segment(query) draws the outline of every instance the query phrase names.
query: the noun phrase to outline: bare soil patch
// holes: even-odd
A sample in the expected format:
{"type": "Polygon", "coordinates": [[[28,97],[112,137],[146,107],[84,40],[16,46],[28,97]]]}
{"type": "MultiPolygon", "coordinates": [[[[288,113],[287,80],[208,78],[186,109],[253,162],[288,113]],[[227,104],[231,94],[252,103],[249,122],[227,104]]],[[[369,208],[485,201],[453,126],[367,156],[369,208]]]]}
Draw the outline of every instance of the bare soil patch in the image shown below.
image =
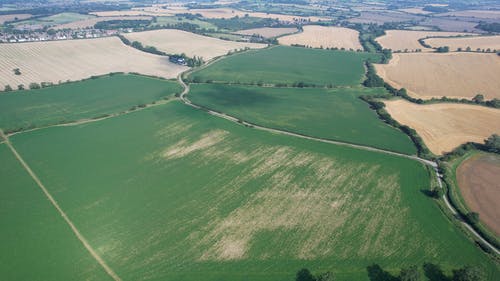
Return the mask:
{"type": "Polygon", "coordinates": [[[446,103],[422,105],[415,104],[404,100],[385,101],[387,112],[401,124],[407,125],[416,130],[430,150],[435,154],[439,155],[445,152],[449,152],[460,145],[467,142],[474,142],[483,143],[485,139],[494,133],[500,133],[500,110],[481,106],[461,104],[450,104],[446,103]]]}
{"type": "Polygon", "coordinates": [[[266,27],[264,28],[259,28],[242,30],[235,32],[236,34],[247,35],[252,35],[256,34],[261,36],[265,38],[269,38],[276,37],[287,34],[289,34],[297,32],[297,28],[274,28],[266,27]]]}
{"type": "Polygon", "coordinates": [[[450,36],[467,35],[467,33],[447,32],[425,31],[401,30],[387,30],[385,35],[377,38],[376,41],[383,46],[383,48],[391,49],[394,51],[402,51],[406,50],[411,51],[415,51],[416,49],[420,49],[425,52],[426,51],[435,51],[429,48],[426,48],[417,41],[422,38],[430,37],[445,36],[450,36]]]}
{"type": "Polygon", "coordinates": [[[251,48],[263,48],[267,45],[252,43],[228,41],[196,34],[179,30],[171,29],[167,29],[165,30],[157,30],[125,34],[126,38],[132,41],[138,41],[147,46],[153,46],[160,50],[170,54],[179,54],[184,53],[188,56],[192,57],[195,56],[202,57],[206,60],[208,60],[218,56],[224,55],[231,51],[238,49],[251,48]]]}
{"type": "Polygon", "coordinates": [[[362,48],[358,38],[359,35],[358,31],[352,29],[340,27],[328,27],[316,25],[303,26],[303,32],[296,34],[285,36],[278,39],[279,43],[285,45],[291,45],[296,44],[308,46],[316,48],[322,47],[327,48],[333,48],[333,47],[357,50],[362,48]]]}
{"type": "Polygon", "coordinates": [[[434,47],[448,46],[453,51],[459,48],[465,51],[468,46],[474,51],[478,49],[485,50],[489,49],[494,50],[500,50],[500,35],[496,36],[482,36],[472,37],[450,38],[430,38],[425,40],[426,43],[434,47]]]}
{"type": "Polygon", "coordinates": [[[169,62],[168,57],[159,56],[139,51],[125,45],[116,37],[94,39],[54,41],[6,44],[0,44],[0,87],[2,91],[5,85],[11,85],[14,89],[21,83],[27,88],[30,83],[50,82],[55,83],[80,80],[95,75],[101,75],[113,72],[135,72],[143,74],[168,78],[174,78],[188,68],[169,62]],[[15,75],[14,69],[19,68],[21,75],[15,75]]]}
{"type": "Polygon", "coordinates": [[[480,214],[480,220],[484,223],[498,235],[500,235],[500,205],[497,203],[500,202],[500,156],[493,154],[481,154],[470,158],[466,160],[458,167],[456,172],[458,185],[462,195],[469,209],[480,214]]]}
{"type": "Polygon", "coordinates": [[[447,54],[428,53],[394,54],[392,60],[387,64],[379,64],[375,65],[377,72],[383,79],[394,87],[399,88],[406,88],[411,96],[416,98],[429,99],[433,97],[442,97],[471,98],[478,94],[483,94],[486,99],[500,98],[500,79],[498,79],[498,73],[500,73],[500,57],[495,54],[471,53],[445,53],[447,54]]]}

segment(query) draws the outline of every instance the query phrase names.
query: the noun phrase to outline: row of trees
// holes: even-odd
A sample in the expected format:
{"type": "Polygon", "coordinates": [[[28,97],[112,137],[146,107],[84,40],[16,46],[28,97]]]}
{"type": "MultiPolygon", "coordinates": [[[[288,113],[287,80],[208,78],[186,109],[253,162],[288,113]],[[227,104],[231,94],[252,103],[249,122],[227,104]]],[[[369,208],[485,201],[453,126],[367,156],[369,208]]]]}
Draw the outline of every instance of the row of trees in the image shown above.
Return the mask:
{"type": "MultiPolygon", "coordinates": [[[[53,85],[53,83],[51,82],[43,82],[39,83],[33,82],[28,85],[29,89],[38,89],[48,87],[53,85]]],[[[9,85],[5,85],[4,90],[5,92],[9,92],[15,90],[9,85]]],[[[25,88],[24,84],[20,84],[17,86],[17,90],[25,90],[25,88]]]]}
{"type": "MultiPolygon", "coordinates": [[[[478,267],[466,266],[452,271],[452,276],[450,277],[446,276],[442,271],[439,266],[429,263],[425,263],[422,268],[426,276],[439,277],[439,280],[460,281],[484,281],[485,279],[483,272],[478,267]]],[[[384,270],[377,264],[373,264],[367,267],[368,276],[371,281],[420,281],[424,279],[417,265],[415,265],[400,269],[399,276],[395,276],[384,270]]],[[[308,269],[304,268],[296,273],[295,281],[336,281],[335,277],[333,273],[329,271],[315,275],[313,275],[308,269]]]]}

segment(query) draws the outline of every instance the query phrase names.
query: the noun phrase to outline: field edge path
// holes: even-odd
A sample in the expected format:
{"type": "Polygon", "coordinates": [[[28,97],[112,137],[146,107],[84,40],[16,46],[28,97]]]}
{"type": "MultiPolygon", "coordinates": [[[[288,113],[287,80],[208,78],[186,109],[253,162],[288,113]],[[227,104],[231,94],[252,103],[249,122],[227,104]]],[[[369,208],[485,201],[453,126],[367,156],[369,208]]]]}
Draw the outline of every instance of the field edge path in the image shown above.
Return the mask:
{"type": "Polygon", "coordinates": [[[96,252],[74,224],[67,215],[62,209],[57,202],[46,188],[41,181],[13,146],[8,138],[0,128],[0,138],[3,139],[5,144],[6,144],[23,167],[28,173],[39,187],[50,202],[69,226],[75,235],[91,255],[99,264],[111,278],[116,281],[123,281],[106,263],[102,257],[96,252]]]}

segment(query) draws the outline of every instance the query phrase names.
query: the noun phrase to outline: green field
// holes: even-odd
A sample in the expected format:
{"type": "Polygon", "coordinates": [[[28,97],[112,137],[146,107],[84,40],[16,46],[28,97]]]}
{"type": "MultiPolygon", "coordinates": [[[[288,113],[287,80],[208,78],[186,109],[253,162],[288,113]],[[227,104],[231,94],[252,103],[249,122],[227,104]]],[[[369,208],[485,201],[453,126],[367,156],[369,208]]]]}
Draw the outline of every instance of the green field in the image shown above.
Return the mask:
{"type": "Polygon", "coordinates": [[[367,145],[409,154],[416,154],[416,149],[411,140],[402,132],[386,124],[378,118],[375,112],[369,108],[367,104],[358,98],[361,95],[382,94],[386,91],[381,88],[345,88],[331,89],[309,88],[266,88],[250,86],[215,84],[192,84],[188,98],[194,103],[218,111],[224,112],[236,117],[259,125],[291,131],[307,135],[359,144],[367,145]]]}
{"type": "Polygon", "coordinates": [[[175,82],[134,75],[118,75],[107,76],[76,83],[69,83],[37,90],[22,91],[0,94],[0,127],[7,131],[16,129],[37,127],[72,121],[81,119],[98,117],[103,115],[127,110],[134,106],[150,103],[172,95],[181,91],[181,87],[175,82]]]}
{"type": "MultiPolygon", "coordinates": [[[[374,263],[391,272],[398,272],[401,267],[413,264],[421,266],[425,262],[437,264],[449,274],[450,270],[468,264],[480,266],[492,281],[500,273],[498,268],[445,217],[435,202],[422,193],[430,183],[428,171],[420,163],[408,159],[263,132],[229,122],[176,102],[171,103],[88,124],[69,127],[53,127],[12,136],[11,141],[90,243],[123,280],[293,280],[296,270],[306,266],[314,272],[332,270],[340,280],[368,280],[367,266],[374,263]]],[[[17,188],[8,181],[7,188],[17,188]]]]}
{"type": "Polygon", "coordinates": [[[261,50],[251,51],[228,57],[190,75],[191,80],[200,82],[215,81],[248,84],[262,83],[267,84],[283,84],[290,85],[301,82],[307,85],[326,86],[346,86],[359,85],[363,80],[365,71],[363,62],[369,59],[378,60],[378,55],[374,54],[327,50],[280,46],[261,50]]]}
{"type": "Polygon", "coordinates": [[[204,29],[210,30],[210,29],[214,30],[218,30],[217,26],[205,21],[203,21],[197,18],[189,19],[185,17],[173,16],[169,17],[157,17],[155,22],[153,22],[149,25],[151,26],[168,25],[185,24],[185,23],[197,25],[199,28],[204,29]]]}
{"type": "Polygon", "coordinates": [[[28,25],[33,25],[52,26],[56,25],[69,23],[87,19],[93,18],[97,17],[93,15],[89,15],[74,13],[62,13],[44,17],[34,19],[30,19],[23,21],[16,22],[13,26],[28,25]]]}
{"type": "Polygon", "coordinates": [[[90,255],[71,231],[62,218],[52,206],[38,187],[5,144],[0,144],[0,230],[0,280],[111,280],[90,255]]]}

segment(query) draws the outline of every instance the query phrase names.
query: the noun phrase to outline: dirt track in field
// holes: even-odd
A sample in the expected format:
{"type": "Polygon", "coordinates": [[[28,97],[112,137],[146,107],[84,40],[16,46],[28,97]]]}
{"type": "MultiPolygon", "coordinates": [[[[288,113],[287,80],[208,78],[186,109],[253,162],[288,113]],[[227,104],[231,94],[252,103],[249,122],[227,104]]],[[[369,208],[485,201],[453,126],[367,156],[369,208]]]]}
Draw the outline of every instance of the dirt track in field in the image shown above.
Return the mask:
{"type": "Polygon", "coordinates": [[[117,281],[121,281],[121,279],[106,263],[93,248],[67,215],[62,209],[58,203],[53,197],[43,184],[38,177],[32,170],[13,146],[9,140],[4,134],[2,130],[0,130],[0,138],[5,140],[5,142],[19,162],[32,178],[36,183],[47,198],[54,207],[69,226],[77,238],[83,245],[91,255],[99,264],[113,280],[117,281]]]}
{"type": "Polygon", "coordinates": [[[500,156],[493,154],[484,154],[471,157],[463,162],[458,168],[456,172],[458,185],[462,195],[469,209],[480,214],[480,220],[484,223],[498,235],[500,235],[500,205],[497,203],[500,202],[500,156]]]}

